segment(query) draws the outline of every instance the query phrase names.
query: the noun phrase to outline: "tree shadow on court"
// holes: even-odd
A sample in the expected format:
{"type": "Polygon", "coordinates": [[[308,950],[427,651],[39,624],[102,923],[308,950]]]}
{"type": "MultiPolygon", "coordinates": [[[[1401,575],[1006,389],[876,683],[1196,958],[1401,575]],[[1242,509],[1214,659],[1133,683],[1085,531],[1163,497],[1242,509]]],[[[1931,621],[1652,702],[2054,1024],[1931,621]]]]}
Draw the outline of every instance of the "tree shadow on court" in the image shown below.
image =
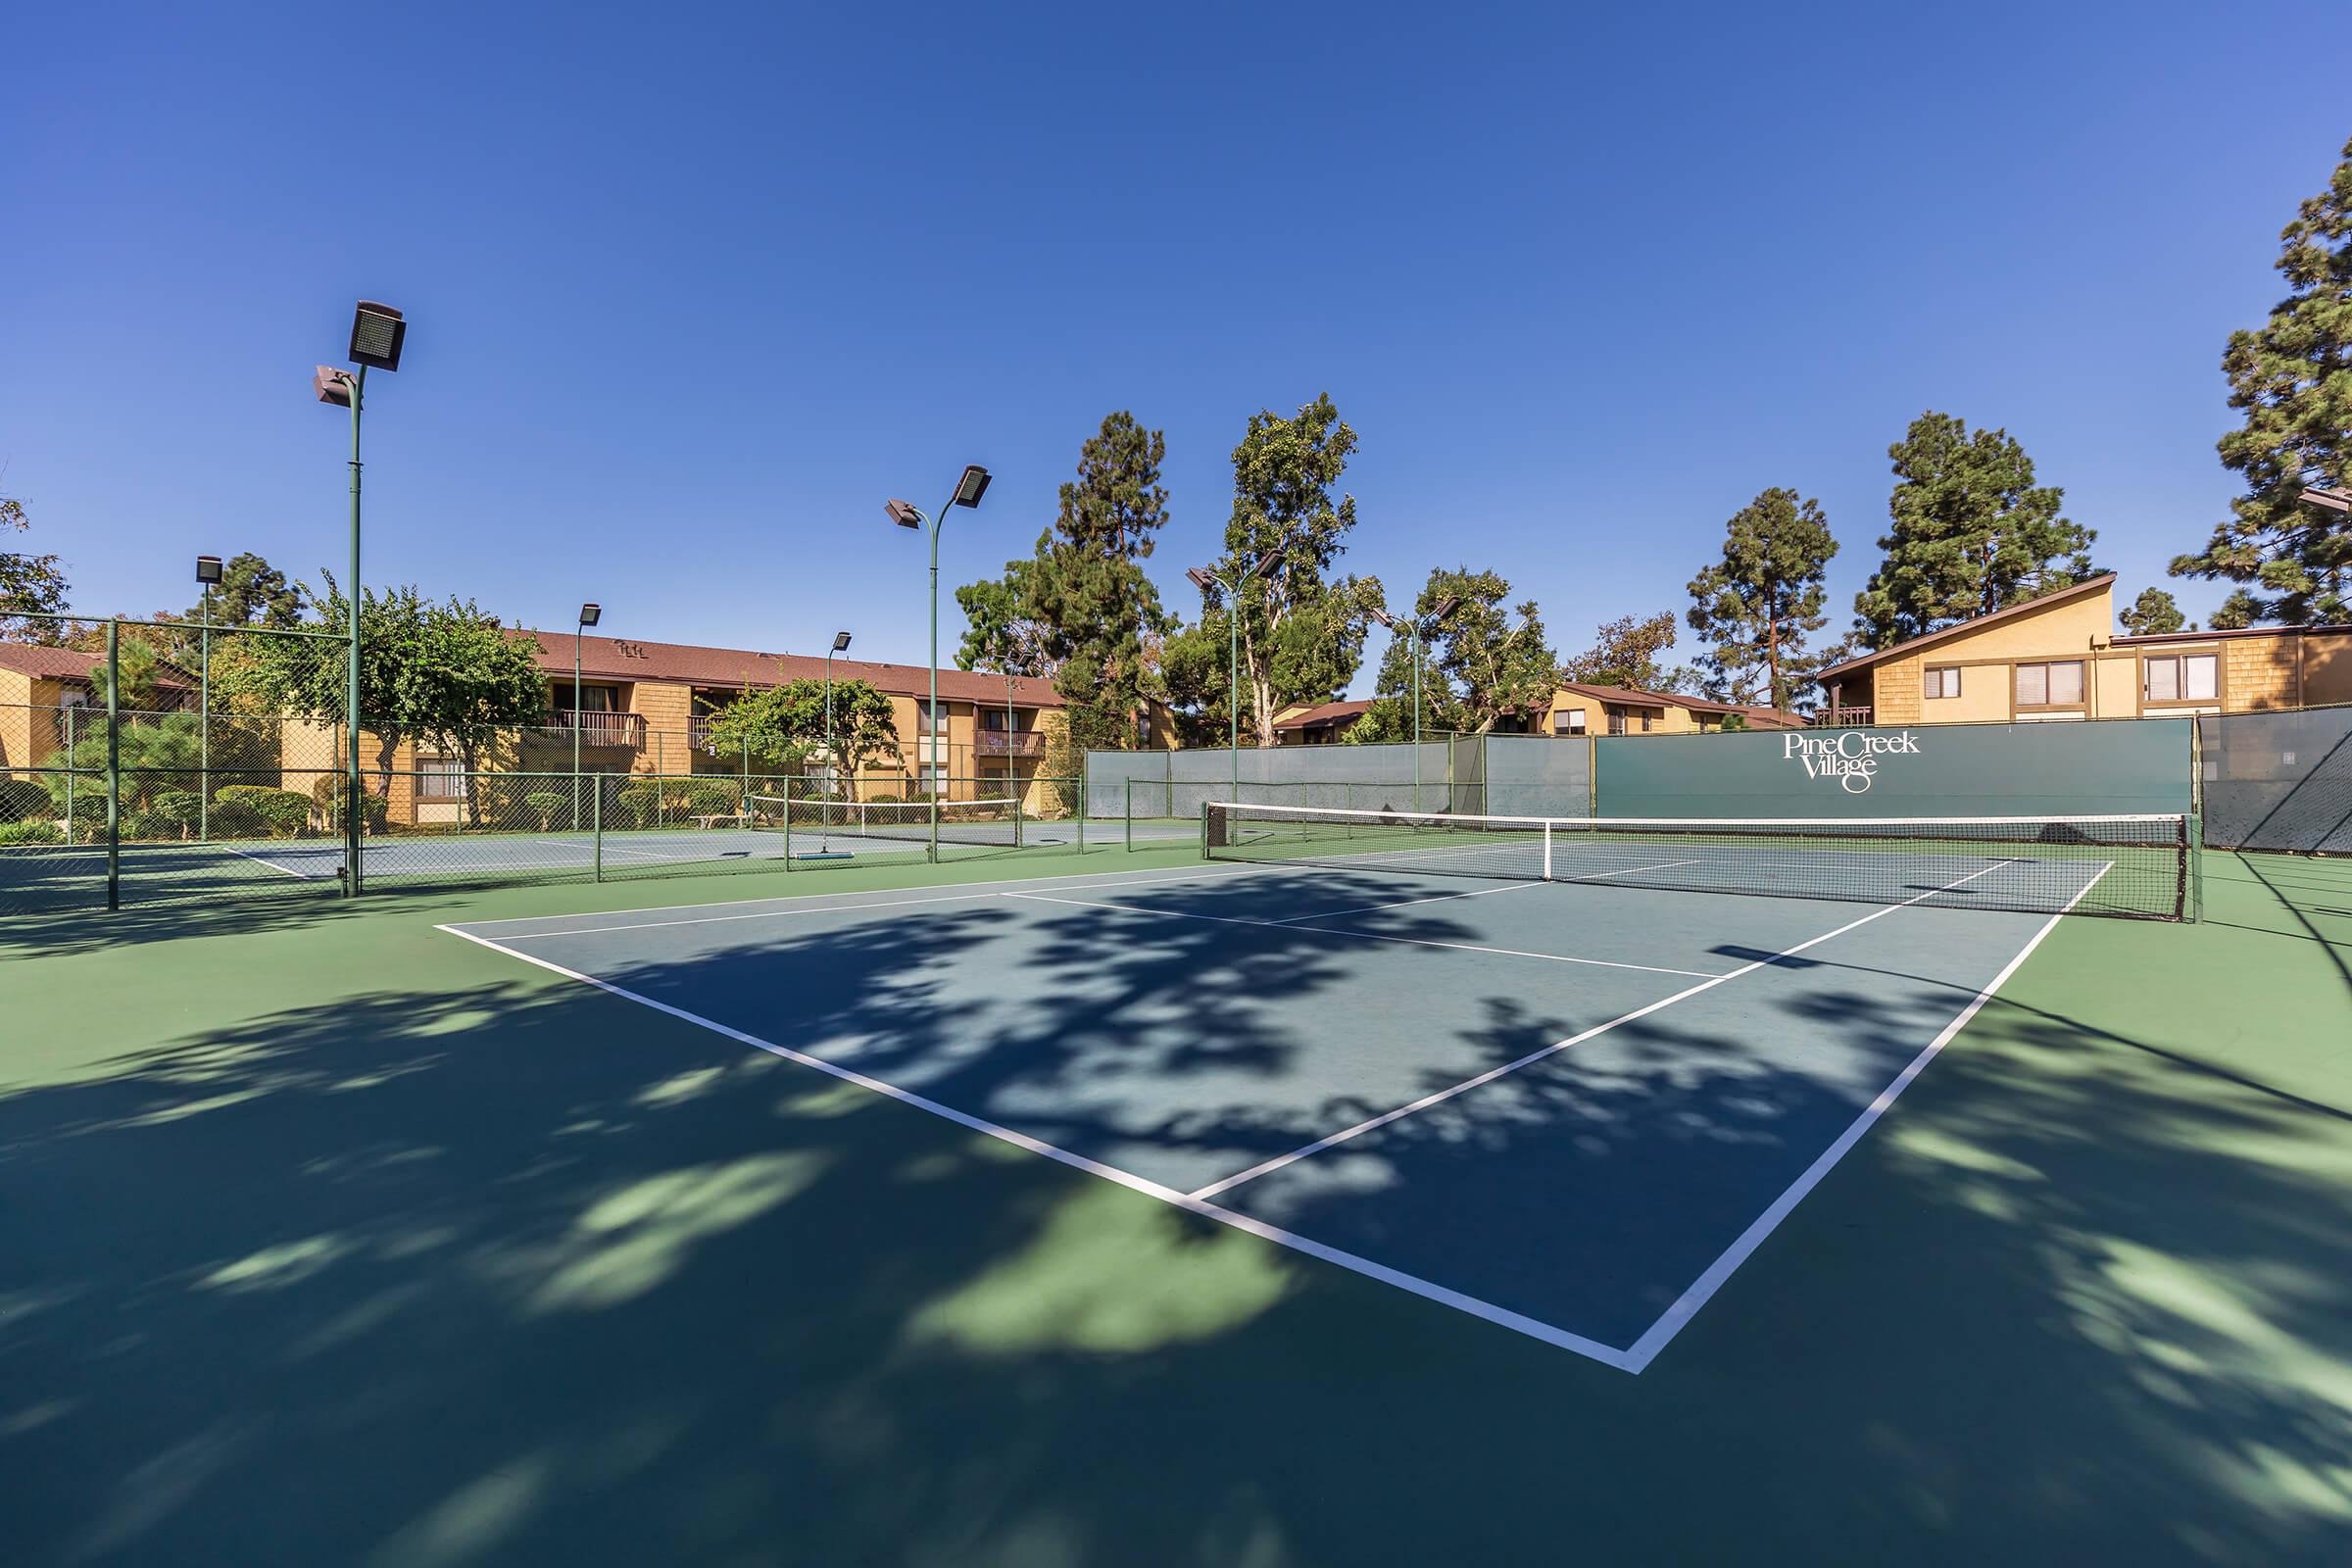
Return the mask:
{"type": "MultiPolygon", "coordinates": [[[[22,1560],[97,1562],[1237,1563],[1917,1559],[2294,1559],[2325,1544],[2345,1426],[2344,1186],[2332,1123],[2126,1052],[2064,1017],[1994,1009],[1823,1188],[1649,1373],[1636,1379],[1304,1258],[668,1017],[484,954],[405,985],[124,1046],[80,1073],[0,1095],[0,1243],[10,1263],[0,1319],[0,1448],[22,1560]]],[[[1221,1152],[1239,1139],[1317,1137],[1357,1101],[1338,1082],[1280,1119],[1270,1092],[1299,1071],[1299,1028],[1255,999],[1279,982],[1348,1029],[1362,968],[1321,934],[1113,915],[1050,934],[1051,958],[1090,983],[1031,993],[1018,1024],[973,1002],[976,987],[1035,984],[990,956],[1025,951],[1017,916],[951,905],[920,918],[799,932],[617,979],[713,997],[755,975],[780,1046],[863,1031],[859,1067],[893,1083],[949,1055],[940,1097],[1052,1091],[1074,1138],[1122,1103],[1137,1135],[1221,1152]],[[1136,1078],[1262,1083],[1202,1121],[1132,1098],[1136,1078]]],[[[1768,1061],[1671,1009],[1614,1031],[1612,1052],[1519,1075],[1494,1114],[1402,1121],[1376,1158],[1398,1173],[1476,1154],[1527,1185],[1504,1219],[1531,1251],[1638,1147],[1800,1146],[1861,1091],[1827,1062],[1768,1061]]],[[[1788,990],[1783,1025],[1915,1039],[1927,1004],[1825,964],[1788,990]]],[[[1511,996],[1463,996],[1457,1049],[1496,1065],[1574,1032],[1572,1010],[1511,996]]],[[[1458,940],[1443,915],[1391,911],[1377,930],[1458,940]]],[[[1632,1219],[1670,1230],[1688,1195],[1661,1191],[1632,1219]]]]}

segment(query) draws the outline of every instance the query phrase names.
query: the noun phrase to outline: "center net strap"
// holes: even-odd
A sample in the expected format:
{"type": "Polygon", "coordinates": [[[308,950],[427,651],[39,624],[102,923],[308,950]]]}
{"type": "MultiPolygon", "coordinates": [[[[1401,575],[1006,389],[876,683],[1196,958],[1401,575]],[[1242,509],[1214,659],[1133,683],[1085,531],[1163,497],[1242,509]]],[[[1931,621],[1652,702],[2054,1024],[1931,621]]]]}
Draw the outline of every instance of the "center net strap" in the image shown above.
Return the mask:
{"type": "Polygon", "coordinates": [[[2186,817],[2180,815],[1781,819],[1673,819],[1506,816],[1212,803],[1204,810],[1203,847],[1208,858],[1359,870],[1437,874],[1858,902],[2180,919],[2186,908],[2190,851],[2186,817]]]}

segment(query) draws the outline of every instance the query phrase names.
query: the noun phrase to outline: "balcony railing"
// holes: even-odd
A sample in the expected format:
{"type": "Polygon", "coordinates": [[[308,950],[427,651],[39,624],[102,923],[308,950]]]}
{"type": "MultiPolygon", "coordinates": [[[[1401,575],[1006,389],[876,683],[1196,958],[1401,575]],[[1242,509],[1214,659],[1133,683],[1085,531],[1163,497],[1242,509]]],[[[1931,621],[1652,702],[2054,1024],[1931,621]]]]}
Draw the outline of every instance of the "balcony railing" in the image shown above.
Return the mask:
{"type": "Polygon", "coordinates": [[[1824,710],[1818,722],[1830,727],[1861,727],[1870,725],[1873,720],[1873,709],[1866,707],[1843,707],[1824,710]]]}
{"type": "Polygon", "coordinates": [[[1045,736],[1038,731],[1011,731],[983,728],[978,731],[977,754],[982,757],[1037,758],[1043,756],[1045,749],[1045,736]]]}
{"type": "Polygon", "coordinates": [[[558,710],[548,713],[542,727],[568,740],[576,724],[583,745],[643,748],[646,737],[645,715],[631,712],[558,710]]]}

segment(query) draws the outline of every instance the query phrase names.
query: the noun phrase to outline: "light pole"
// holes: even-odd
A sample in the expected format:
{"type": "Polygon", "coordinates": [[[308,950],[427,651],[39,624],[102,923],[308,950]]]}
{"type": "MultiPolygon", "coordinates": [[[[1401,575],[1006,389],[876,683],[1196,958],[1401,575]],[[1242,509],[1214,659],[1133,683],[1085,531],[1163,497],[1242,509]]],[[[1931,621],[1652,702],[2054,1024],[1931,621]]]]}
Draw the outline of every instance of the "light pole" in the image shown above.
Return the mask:
{"type": "Polygon", "coordinates": [[[829,804],[834,794],[834,785],[841,768],[841,754],[834,728],[832,662],[835,657],[847,651],[853,640],[850,630],[838,631],[825,657],[825,739],[827,754],[826,799],[829,804]]]}
{"type": "Polygon", "coordinates": [[[1231,783],[1233,799],[1239,800],[1238,760],[1238,633],[1242,592],[1263,564],[1262,559],[1229,579],[1208,568],[1189,568],[1186,575],[1206,598],[1212,588],[1224,590],[1229,596],[1229,748],[1231,755],[1231,783]]]}
{"type": "Polygon", "coordinates": [[[585,629],[596,626],[601,619],[601,605],[589,601],[581,606],[575,625],[575,645],[572,720],[573,738],[573,831],[577,831],[579,823],[581,790],[582,666],[582,642],[585,629]]]}
{"type": "Polygon", "coordinates": [[[886,513],[897,525],[912,529],[928,527],[930,555],[930,663],[929,704],[926,713],[931,742],[930,832],[926,858],[938,860],[938,792],[943,783],[939,750],[940,713],[938,708],[938,559],[939,537],[948,510],[956,505],[976,509],[991,481],[989,470],[977,465],[966,465],[951,497],[935,517],[927,518],[912,505],[894,498],[886,503],[886,513]]]}
{"type": "Polygon", "coordinates": [[[209,763],[209,643],[211,595],[213,586],[222,581],[222,564],[219,557],[199,556],[196,562],[196,579],[201,586],[200,673],[199,842],[209,842],[209,801],[211,794],[211,779],[209,763]]]}
{"type": "Polygon", "coordinates": [[[399,310],[364,300],[357,305],[347,356],[360,368],[356,372],[318,366],[314,382],[320,402],[349,409],[351,430],[346,708],[346,781],[345,882],[347,897],[361,893],[364,792],[361,770],[360,716],[361,626],[361,429],[366,372],[370,367],[390,372],[398,370],[405,338],[405,319],[399,310]]]}
{"type": "MultiPolygon", "coordinates": [[[[1408,635],[1413,667],[1412,701],[1415,778],[1414,809],[1420,809],[1422,783],[1422,670],[1423,659],[1420,618],[1416,616],[1406,618],[1401,628],[1408,635]]],[[[1441,621],[1459,606],[1459,595],[1449,595],[1435,608],[1430,618],[1441,621]]],[[[1370,610],[1371,618],[1394,633],[1400,629],[1397,621],[1383,609],[1370,610]]]]}

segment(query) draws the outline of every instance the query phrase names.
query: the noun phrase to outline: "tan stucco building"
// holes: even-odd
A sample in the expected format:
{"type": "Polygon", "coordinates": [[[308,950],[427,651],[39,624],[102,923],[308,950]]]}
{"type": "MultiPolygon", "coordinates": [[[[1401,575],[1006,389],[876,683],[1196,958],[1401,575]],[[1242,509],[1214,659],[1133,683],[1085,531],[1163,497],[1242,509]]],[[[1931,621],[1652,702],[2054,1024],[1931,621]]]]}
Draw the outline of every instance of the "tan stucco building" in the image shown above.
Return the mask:
{"type": "Polygon", "coordinates": [[[1850,725],[2065,720],[2238,712],[2352,702],[2352,628],[2271,627],[2129,636],[2114,635],[2113,574],[2109,574],[1845,662],[1819,673],[1826,704],[1818,722],[1850,725]]]}

